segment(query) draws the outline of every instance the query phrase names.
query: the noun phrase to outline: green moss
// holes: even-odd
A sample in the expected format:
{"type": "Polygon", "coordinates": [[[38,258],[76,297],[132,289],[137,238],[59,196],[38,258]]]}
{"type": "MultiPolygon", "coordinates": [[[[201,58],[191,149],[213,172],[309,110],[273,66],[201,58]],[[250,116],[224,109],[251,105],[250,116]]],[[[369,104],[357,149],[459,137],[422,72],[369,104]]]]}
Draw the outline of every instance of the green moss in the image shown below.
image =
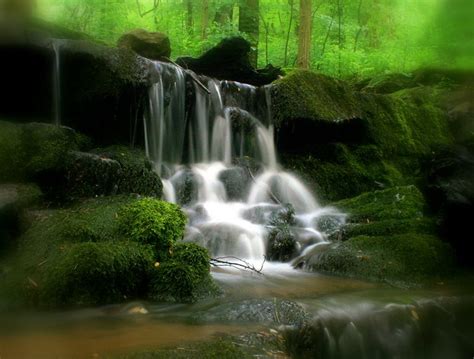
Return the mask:
{"type": "Polygon", "coordinates": [[[165,262],[160,264],[152,273],[152,277],[150,287],[150,295],[154,300],[163,301],[192,302],[205,297],[216,295],[219,291],[210,274],[210,259],[207,250],[193,243],[180,243],[175,246],[171,255],[165,262]]]}
{"type": "Polygon", "coordinates": [[[422,193],[414,186],[407,186],[403,187],[396,187],[385,190],[370,192],[365,193],[357,197],[344,200],[334,203],[333,205],[349,214],[350,221],[354,223],[361,222],[385,220],[398,220],[422,218],[425,207],[425,203],[422,193]]]}
{"type": "Polygon", "coordinates": [[[186,217],[179,207],[173,204],[162,201],[152,198],[143,198],[123,208],[119,214],[121,232],[129,239],[133,241],[145,244],[150,244],[155,248],[155,252],[159,261],[164,260],[169,254],[175,242],[183,237],[186,221],[186,217]]]}
{"type": "Polygon", "coordinates": [[[285,166],[300,176],[308,183],[314,186],[316,194],[323,200],[332,201],[355,196],[362,193],[385,187],[403,184],[405,181],[398,170],[383,159],[380,151],[376,146],[370,145],[354,147],[342,144],[319,145],[316,155],[282,155],[282,161],[285,166]]]}
{"type": "Polygon", "coordinates": [[[299,119],[309,119],[329,121],[335,121],[354,118],[360,118],[360,109],[357,105],[357,100],[350,88],[345,82],[334,79],[327,76],[309,71],[299,70],[301,71],[295,71],[281,79],[274,82],[272,93],[273,112],[275,116],[275,123],[279,126],[284,121],[299,119]]]}
{"type": "Polygon", "coordinates": [[[115,160],[120,164],[121,170],[120,179],[118,185],[118,189],[119,193],[138,193],[145,196],[150,196],[161,197],[162,193],[162,184],[159,178],[153,170],[151,161],[145,155],[144,151],[140,149],[133,149],[122,146],[114,146],[103,149],[97,149],[91,152],[98,154],[101,158],[115,160]]]}
{"type": "Polygon", "coordinates": [[[351,224],[344,226],[341,232],[332,234],[335,239],[344,240],[362,235],[373,236],[387,236],[406,233],[416,233],[436,235],[437,233],[437,225],[435,220],[431,218],[417,218],[415,219],[392,219],[366,223],[351,224]]]}
{"type": "Polygon", "coordinates": [[[434,236],[414,233],[406,233],[392,236],[359,236],[333,246],[327,251],[321,254],[318,261],[314,263],[311,269],[341,275],[358,277],[397,283],[401,282],[410,283],[416,283],[435,276],[446,275],[452,269],[452,252],[449,246],[434,236]]]}
{"type": "Polygon", "coordinates": [[[77,150],[86,145],[87,139],[68,128],[39,123],[18,124],[14,124],[0,120],[0,181],[25,180],[23,179],[33,178],[42,171],[60,167],[64,162],[69,151],[77,150]]]}
{"type": "Polygon", "coordinates": [[[74,244],[63,247],[48,259],[40,276],[37,280],[38,288],[31,291],[38,291],[39,306],[54,307],[95,305],[119,302],[136,298],[143,298],[147,290],[148,275],[153,265],[153,252],[151,248],[133,243],[121,242],[107,242],[95,243],[90,242],[74,244]]]}
{"type": "Polygon", "coordinates": [[[4,121],[0,121],[0,182],[15,181],[24,178],[24,169],[22,165],[21,151],[22,147],[21,136],[22,129],[20,126],[4,121]]]}

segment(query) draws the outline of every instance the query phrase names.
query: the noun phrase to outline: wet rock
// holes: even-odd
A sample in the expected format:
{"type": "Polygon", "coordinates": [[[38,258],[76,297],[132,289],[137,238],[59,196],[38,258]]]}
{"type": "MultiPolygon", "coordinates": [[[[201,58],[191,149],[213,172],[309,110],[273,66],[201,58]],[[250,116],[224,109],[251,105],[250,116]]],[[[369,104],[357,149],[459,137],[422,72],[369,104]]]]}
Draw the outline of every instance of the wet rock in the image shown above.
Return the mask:
{"type": "Polygon", "coordinates": [[[184,169],[173,176],[170,180],[175,188],[176,194],[176,198],[177,202],[182,206],[189,205],[196,202],[198,198],[198,184],[199,178],[189,169],[184,169]]]}
{"type": "Polygon", "coordinates": [[[267,258],[272,261],[286,262],[293,258],[297,251],[297,244],[294,232],[291,227],[295,224],[294,209],[290,206],[285,206],[278,212],[272,215],[269,223],[269,227],[267,251],[267,258]]]}
{"type": "Polygon", "coordinates": [[[251,181],[250,175],[247,169],[239,167],[234,167],[222,171],[219,175],[219,179],[223,184],[225,188],[227,195],[229,201],[237,200],[246,198],[248,188],[251,181]]]}
{"type": "Polygon", "coordinates": [[[205,312],[199,313],[195,316],[197,321],[212,322],[237,322],[279,325],[297,326],[301,325],[309,320],[309,315],[301,305],[293,301],[275,299],[273,300],[254,299],[220,305],[205,312]]]}
{"type": "Polygon", "coordinates": [[[151,32],[141,29],[135,29],[123,34],[119,39],[117,43],[118,47],[132,50],[141,56],[158,61],[169,60],[171,53],[171,47],[169,38],[166,34],[158,32],[151,32]]]}
{"type": "Polygon", "coordinates": [[[243,212],[242,216],[253,223],[260,224],[265,224],[269,223],[271,217],[277,213],[282,209],[281,205],[271,204],[263,204],[259,205],[255,205],[247,209],[243,212]]]}
{"type": "Polygon", "coordinates": [[[249,59],[249,53],[251,49],[251,44],[246,40],[241,37],[234,37],[224,39],[217,45],[198,58],[182,57],[175,60],[180,66],[192,70],[197,73],[224,80],[231,80],[254,85],[259,86],[267,84],[278,78],[282,73],[280,69],[269,65],[266,69],[256,70],[251,66],[249,59]]]}

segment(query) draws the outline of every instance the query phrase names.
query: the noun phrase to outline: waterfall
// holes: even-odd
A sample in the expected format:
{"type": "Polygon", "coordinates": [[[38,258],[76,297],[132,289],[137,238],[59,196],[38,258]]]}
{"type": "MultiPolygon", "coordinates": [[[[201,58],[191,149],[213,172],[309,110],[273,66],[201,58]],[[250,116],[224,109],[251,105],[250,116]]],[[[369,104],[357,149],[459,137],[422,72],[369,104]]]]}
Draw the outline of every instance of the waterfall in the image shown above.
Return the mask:
{"type": "Polygon", "coordinates": [[[62,42],[62,40],[58,39],[52,39],[52,48],[54,53],[53,70],[53,95],[53,116],[55,125],[60,126],[61,124],[61,72],[60,53],[62,42]]]}
{"type": "Polygon", "coordinates": [[[325,241],[325,235],[319,228],[318,219],[335,212],[321,208],[311,191],[293,174],[283,171],[278,163],[272,122],[270,86],[261,88],[229,81],[221,81],[201,77],[200,81],[207,86],[209,93],[193,82],[187,85],[186,72],[174,65],[154,62],[159,78],[149,91],[149,108],[145,121],[146,150],[163,180],[164,199],[181,205],[189,218],[185,240],[196,242],[207,248],[212,256],[234,256],[256,263],[261,263],[267,251],[271,221],[290,204],[294,209],[296,220],[292,230],[299,253],[325,241]],[[194,98],[190,100],[189,93],[190,88],[194,98]]]}

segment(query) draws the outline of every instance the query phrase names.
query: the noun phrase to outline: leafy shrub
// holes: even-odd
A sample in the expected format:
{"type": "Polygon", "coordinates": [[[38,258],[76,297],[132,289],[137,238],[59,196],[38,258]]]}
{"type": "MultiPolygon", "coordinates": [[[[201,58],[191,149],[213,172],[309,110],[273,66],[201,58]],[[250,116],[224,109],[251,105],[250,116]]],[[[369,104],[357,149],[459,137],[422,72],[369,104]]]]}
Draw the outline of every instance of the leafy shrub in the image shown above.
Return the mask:
{"type": "Polygon", "coordinates": [[[119,216],[121,232],[130,240],[144,244],[149,244],[153,245],[158,260],[163,261],[169,254],[175,242],[183,237],[186,221],[186,217],[179,207],[174,204],[169,203],[152,198],[144,198],[124,207],[120,212],[119,216]]]}

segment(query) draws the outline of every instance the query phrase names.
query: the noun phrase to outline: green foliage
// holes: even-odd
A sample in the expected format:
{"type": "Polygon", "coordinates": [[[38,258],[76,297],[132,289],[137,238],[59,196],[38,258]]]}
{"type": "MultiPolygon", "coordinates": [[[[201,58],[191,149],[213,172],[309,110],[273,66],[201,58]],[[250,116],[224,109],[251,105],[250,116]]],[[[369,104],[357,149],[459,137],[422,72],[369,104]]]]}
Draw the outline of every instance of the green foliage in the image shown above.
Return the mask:
{"type": "MultiPolygon", "coordinates": [[[[313,2],[313,17],[311,52],[311,67],[329,75],[341,77],[364,77],[385,72],[408,72],[422,66],[473,68],[474,41],[469,27],[471,14],[469,0],[455,0],[454,4],[448,1],[436,0],[431,2],[399,0],[387,2],[366,0],[362,1],[331,1],[313,2]]],[[[239,3],[231,0],[221,0],[209,2],[208,25],[203,37],[203,5],[199,2],[192,2],[190,13],[186,2],[171,0],[160,1],[156,8],[153,0],[125,0],[118,2],[106,2],[98,0],[44,0],[39,3],[39,16],[65,26],[91,35],[95,38],[108,44],[114,44],[123,33],[134,28],[140,28],[167,33],[171,40],[174,57],[198,55],[227,36],[242,34],[239,30],[239,3]]],[[[269,63],[287,68],[295,67],[298,44],[299,8],[297,1],[277,0],[259,0],[259,66],[269,63]]]]}
{"type": "Polygon", "coordinates": [[[150,244],[154,247],[158,260],[163,261],[169,254],[177,240],[183,238],[186,221],[186,217],[179,207],[174,204],[162,201],[152,198],[143,198],[123,208],[119,214],[121,232],[129,239],[133,241],[145,244],[150,244]]]}
{"type": "Polygon", "coordinates": [[[38,291],[39,305],[48,307],[79,306],[95,305],[119,302],[136,298],[142,298],[146,293],[148,275],[153,265],[153,253],[152,248],[129,242],[105,242],[97,243],[87,242],[66,246],[54,255],[50,256],[41,277],[38,281],[38,291]]]}
{"type": "Polygon", "coordinates": [[[176,246],[171,256],[163,263],[159,264],[158,268],[153,271],[150,287],[150,294],[153,299],[164,301],[193,302],[203,297],[216,294],[218,290],[209,272],[209,255],[205,249],[193,243],[181,243],[176,246]]]}

